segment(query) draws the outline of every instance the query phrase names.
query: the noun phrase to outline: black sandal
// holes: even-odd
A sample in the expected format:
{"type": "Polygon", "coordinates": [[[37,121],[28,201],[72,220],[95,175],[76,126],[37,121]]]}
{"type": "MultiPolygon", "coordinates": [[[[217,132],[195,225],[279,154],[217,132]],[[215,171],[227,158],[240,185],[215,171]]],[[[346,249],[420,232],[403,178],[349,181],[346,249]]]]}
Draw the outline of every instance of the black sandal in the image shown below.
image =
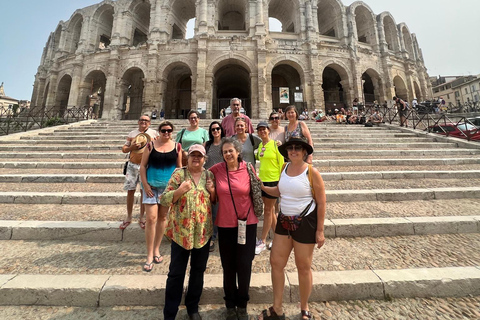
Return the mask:
{"type": "Polygon", "coordinates": [[[270,315],[267,314],[267,309],[264,309],[262,312],[262,316],[263,320],[285,320],[285,313],[279,316],[275,311],[272,305],[268,310],[270,313],[270,315]]]}
{"type": "Polygon", "coordinates": [[[301,310],[301,316],[303,320],[305,316],[306,317],[308,318],[306,319],[313,319],[311,318],[315,319],[311,312],[308,310],[301,310]]]}

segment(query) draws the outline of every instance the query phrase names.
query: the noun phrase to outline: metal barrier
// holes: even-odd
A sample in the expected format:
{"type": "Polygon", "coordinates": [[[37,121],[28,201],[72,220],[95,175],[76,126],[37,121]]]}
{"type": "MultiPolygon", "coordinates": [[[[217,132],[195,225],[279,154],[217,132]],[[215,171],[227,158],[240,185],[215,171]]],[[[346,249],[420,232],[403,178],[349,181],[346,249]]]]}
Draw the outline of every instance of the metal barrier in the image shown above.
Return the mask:
{"type": "Polygon", "coordinates": [[[396,120],[398,121],[400,126],[409,126],[415,129],[424,130],[432,133],[432,127],[439,127],[447,137],[451,133],[441,126],[445,126],[449,123],[453,123],[465,138],[470,141],[472,136],[480,132],[480,127],[475,126],[465,115],[459,115],[443,113],[435,114],[437,113],[424,113],[412,108],[408,110],[404,121],[401,121],[398,110],[394,107],[390,108],[377,105],[375,106],[367,106],[364,111],[365,118],[368,119],[376,109],[381,114],[385,123],[391,124],[396,120]],[[465,124],[465,129],[469,126],[472,126],[476,129],[471,130],[461,130],[462,124],[465,124]]]}
{"type": "Polygon", "coordinates": [[[14,112],[10,109],[6,109],[0,110],[0,135],[7,135],[12,133],[21,132],[52,126],[61,125],[84,120],[93,117],[88,107],[72,107],[67,109],[63,109],[54,106],[50,107],[40,107],[36,106],[34,107],[26,108],[22,109],[18,112],[14,112]]]}

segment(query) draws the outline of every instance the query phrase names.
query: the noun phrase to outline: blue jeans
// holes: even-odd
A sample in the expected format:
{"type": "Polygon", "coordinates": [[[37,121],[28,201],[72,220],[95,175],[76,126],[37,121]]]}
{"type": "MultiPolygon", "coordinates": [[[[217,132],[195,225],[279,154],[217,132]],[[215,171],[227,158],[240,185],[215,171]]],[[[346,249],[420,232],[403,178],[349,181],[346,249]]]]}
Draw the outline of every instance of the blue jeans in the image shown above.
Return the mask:
{"type": "Polygon", "coordinates": [[[163,312],[165,320],[174,320],[178,311],[182,296],[184,280],[188,261],[191,255],[190,266],[190,272],[187,292],[185,298],[185,304],[188,314],[197,313],[199,301],[202,293],[204,280],[204,274],[209,254],[209,247],[210,241],[200,249],[186,250],[172,240],[171,247],[171,259],[168,276],[166,284],[165,299],[165,304],[163,312]]]}

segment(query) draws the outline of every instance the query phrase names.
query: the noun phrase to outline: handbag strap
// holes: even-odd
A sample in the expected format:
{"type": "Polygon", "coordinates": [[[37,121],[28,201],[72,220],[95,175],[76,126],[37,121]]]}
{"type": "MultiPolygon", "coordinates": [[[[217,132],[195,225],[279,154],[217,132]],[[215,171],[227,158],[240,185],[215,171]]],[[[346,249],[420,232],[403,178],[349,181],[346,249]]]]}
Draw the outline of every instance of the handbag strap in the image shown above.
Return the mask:
{"type": "MultiPolygon", "coordinates": [[[[228,167],[225,163],[226,169],[227,178],[229,189],[229,193],[230,191],[231,198],[234,208],[235,213],[237,217],[238,220],[239,218],[238,214],[237,212],[235,203],[232,192],[230,183],[228,167]]],[[[248,217],[248,212],[247,214],[247,219],[248,217]]]]}

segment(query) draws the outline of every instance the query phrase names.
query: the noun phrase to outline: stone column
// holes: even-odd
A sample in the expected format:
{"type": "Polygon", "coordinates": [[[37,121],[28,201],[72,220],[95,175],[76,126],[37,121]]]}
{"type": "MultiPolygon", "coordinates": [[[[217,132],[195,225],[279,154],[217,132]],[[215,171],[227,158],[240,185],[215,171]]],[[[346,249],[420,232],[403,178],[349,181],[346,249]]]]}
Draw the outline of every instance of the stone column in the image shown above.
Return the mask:
{"type": "Polygon", "coordinates": [[[50,74],[49,91],[47,96],[46,105],[47,107],[51,107],[54,106],[56,99],[56,91],[58,84],[58,72],[55,68],[54,70],[50,70],[50,74]]]}
{"type": "Polygon", "coordinates": [[[67,108],[77,107],[81,107],[82,105],[79,99],[79,89],[80,85],[82,82],[83,56],[84,55],[80,55],[76,57],[76,60],[73,65],[72,81],[70,91],[67,108]]]}
{"type": "Polygon", "coordinates": [[[143,101],[142,112],[148,112],[156,108],[161,104],[157,90],[157,77],[158,57],[157,50],[150,50],[147,56],[148,58],[148,67],[146,71],[144,85],[144,90],[143,101]]]}
{"type": "Polygon", "coordinates": [[[260,102],[259,96],[264,94],[265,83],[265,79],[257,73],[250,73],[251,93],[251,119],[257,119],[266,114],[266,103],[263,99],[260,102]],[[261,77],[259,82],[259,76],[261,77]]]}
{"type": "Polygon", "coordinates": [[[389,51],[388,48],[388,44],[386,41],[384,28],[383,19],[380,18],[380,15],[379,18],[377,20],[377,27],[379,42],[379,49],[381,53],[386,53],[389,51]]]}
{"type": "Polygon", "coordinates": [[[200,34],[204,34],[208,33],[208,24],[207,20],[208,10],[208,0],[197,0],[196,3],[196,9],[198,20],[197,18],[198,32],[200,34]]]}
{"type": "Polygon", "coordinates": [[[90,24],[91,18],[87,16],[84,16],[82,26],[80,37],[78,45],[76,52],[78,54],[88,49],[88,41],[90,32],[90,24]]]}
{"type": "Polygon", "coordinates": [[[103,108],[102,117],[111,120],[121,120],[121,93],[118,89],[121,85],[121,79],[123,75],[117,75],[118,71],[119,73],[118,67],[120,56],[119,58],[118,53],[116,50],[112,50],[110,55],[108,67],[108,73],[106,76],[106,84],[104,96],[104,101],[103,108]]]}
{"type": "MultiPolygon", "coordinates": [[[[340,81],[340,83],[342,86],[345,96],[346,101],[344,101],[345,105],[348,106],[350,105],[351,101],[353,101],[353,100],[355,96],[354,90],[348,80],[344,80],[340,81]]],[[[359,98],[360,100],[360,97],[359,98]]]]}
{"type": "Polygon", "coordinates": [[[312,27],[314,32],[313,33],[311,40],[316,41],[318,41],[319,26],[318,25],[318,7],[316,2],[314,1],[311,2],[312,14],[312,27]]]}
{"type": "Polygon", "coordinates": [[[258,35],[264,35],[266,34],[265,25],[264,15],[263,4],[264,6],[263,0],[257,0],[256,3],[256,16],[255,14],[256,20],[256,32],[254,32],[258,35]]]}
{"type": "Polygon", "coordinates": [[[40,106],[43,100],[43,96],[45,88],[46,81],[45,77],[42,77],[37,73],[33,91],[32,94],[31,103],[32,107],[35,106],[40,106]]]}
{"type": "Polygon", "coordinates": [[[207,43],[206,39],[199,39],[198,43],[197,52],[196,79],[192,79],[192,88],[196,89],[195,90],[196,102],[206,102],[207,104],[206,116],[210,119],[213,118],[217,118],[217,115],[214,113],[218,113],[218,110],[212,110],[211,98],[209,101],[206,95],[208,89],[206,79],[207,55],[207,48],[206,50],[207,43]],[[193,85],[194,83],[197,85],[193,85]]]}
{"type": "Polygon", "coordinates": [[[312,2],[307,0],[306,2],[305,0],[306,20],[306,34],[307,40],[311,40],[315,39],[316,31],[315,27],[314,26],[312,10],[312,2]]]}

